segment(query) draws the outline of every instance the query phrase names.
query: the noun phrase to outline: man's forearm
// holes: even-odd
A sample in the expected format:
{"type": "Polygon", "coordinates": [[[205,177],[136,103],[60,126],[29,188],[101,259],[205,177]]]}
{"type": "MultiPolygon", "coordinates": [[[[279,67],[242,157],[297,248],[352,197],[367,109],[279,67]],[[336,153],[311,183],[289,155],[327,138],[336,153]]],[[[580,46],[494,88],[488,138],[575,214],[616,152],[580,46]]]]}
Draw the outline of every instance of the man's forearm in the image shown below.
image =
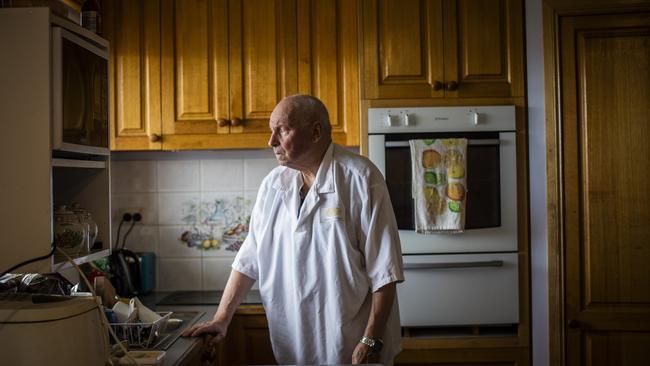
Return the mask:
{"type": "Polygon", "coordinates": [[[255,282],[255,280],[235,270],[232,270],[217,310],[213,318],[216,321],[225,321],[226,324],[229,324],[238,306],[249,291],[255,282]]]}
{"type": "Polygon", "coordinates": [[[382,287],[372,294],[372,304],[370,316],[366,328],[363,335],[370,338],[379,338],[383,337],[387,321],[391,311],[394,301],[396,289],[396,283],[394,282],[382,287]]]}

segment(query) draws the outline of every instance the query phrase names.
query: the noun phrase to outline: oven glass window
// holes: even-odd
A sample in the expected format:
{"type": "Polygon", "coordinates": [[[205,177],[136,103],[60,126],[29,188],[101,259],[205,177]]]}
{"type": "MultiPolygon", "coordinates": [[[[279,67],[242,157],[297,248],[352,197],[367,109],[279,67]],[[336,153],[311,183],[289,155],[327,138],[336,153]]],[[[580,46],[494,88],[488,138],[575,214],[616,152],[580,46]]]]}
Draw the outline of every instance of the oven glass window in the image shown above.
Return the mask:
{"type": "Polygon", "coordinates": [[[63,117],[63,142],[72,144],[99,147],[108,147],[108,110],[107,93],[108,79],[107,68],[108,64],[106,60],[90,51],[62,37],[62,73],[63,117]]]}
{"type": "MultiPolygon", "coordinates": [[[[498,140],[498,133],[483,133],[479,134],[455,134],[451,135],[413,134],[404,134],[386,135],[386,141],[407,141],[411,139],[427,139],[449,137],[459,138],[464,137],[470,140],[467,153],[467,183],[466,218],[465,229],[472,229],[496,227],[500,226],[500,195],[499,148],[498,144],[486,145],[472,145],[472,140],[490,139],[498,140]]],[[[407,146],[401,147],[386,147],[385,152],[385,171],[387,184],[399,229],[404,230],[414,230],[414,207],[411,192],[412,177],[410,148],[407,146]]]]}

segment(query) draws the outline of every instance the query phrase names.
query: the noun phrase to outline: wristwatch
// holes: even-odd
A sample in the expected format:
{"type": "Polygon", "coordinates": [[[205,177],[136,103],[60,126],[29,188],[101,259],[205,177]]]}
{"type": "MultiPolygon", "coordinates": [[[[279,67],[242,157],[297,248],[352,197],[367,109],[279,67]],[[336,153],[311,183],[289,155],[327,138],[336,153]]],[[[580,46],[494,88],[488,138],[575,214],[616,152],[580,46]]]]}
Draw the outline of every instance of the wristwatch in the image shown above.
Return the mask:
{"type": "Polygon", "coordinates": [[[380,353],[383,347],[383,340],[379,338],[371,338],[364,336],[363,335],[359,342],[368,345],[373,353],[380,353]]]}

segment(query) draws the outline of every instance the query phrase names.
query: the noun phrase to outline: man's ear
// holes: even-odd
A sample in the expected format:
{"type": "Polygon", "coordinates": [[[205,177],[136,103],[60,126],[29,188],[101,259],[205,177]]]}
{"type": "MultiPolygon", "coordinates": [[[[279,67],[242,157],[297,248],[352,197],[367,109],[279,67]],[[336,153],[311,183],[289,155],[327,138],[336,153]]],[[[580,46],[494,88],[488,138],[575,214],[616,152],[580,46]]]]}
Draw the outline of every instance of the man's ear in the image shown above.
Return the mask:
{"type": "Polygon", "coordinates": [[[313,123],[312,132],[312,142],[316,143],[317,142],[322,138],[322,130],[323,132],[321,121],[317,121],[313,123]]]}

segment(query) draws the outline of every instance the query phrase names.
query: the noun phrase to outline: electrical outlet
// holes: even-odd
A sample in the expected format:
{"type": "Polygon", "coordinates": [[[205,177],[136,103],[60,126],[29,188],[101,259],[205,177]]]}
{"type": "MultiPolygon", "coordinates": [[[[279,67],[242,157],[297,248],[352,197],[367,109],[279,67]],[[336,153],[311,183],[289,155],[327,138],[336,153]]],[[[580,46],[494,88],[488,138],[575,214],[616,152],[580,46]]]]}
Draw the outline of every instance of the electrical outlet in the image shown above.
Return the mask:
{"type": "Polygon", "coordinates": [[[136,221],[141,221],[144,216],[144,208],[140,207],[125,207],[127,208],[122,208],[118,210],[117,216],[113,218],[118,222],[124,218],[126,214],[130,215],[131,218],[133,218],[135,214],[139,214],[141,219],[136,221]]]}

